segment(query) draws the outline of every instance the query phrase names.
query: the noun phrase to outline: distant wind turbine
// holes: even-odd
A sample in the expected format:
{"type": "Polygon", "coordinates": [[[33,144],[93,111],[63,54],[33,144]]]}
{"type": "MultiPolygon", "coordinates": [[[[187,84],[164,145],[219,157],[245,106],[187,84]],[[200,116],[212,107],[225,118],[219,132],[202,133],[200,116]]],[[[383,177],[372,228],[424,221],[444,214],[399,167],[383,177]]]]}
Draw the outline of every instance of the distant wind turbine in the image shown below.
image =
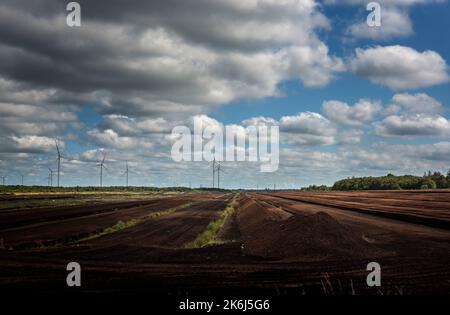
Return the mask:
{"type": "Polygon", "coordinates": [[[220,189],[220,174],[221,172],[225,173],[225,171],[223,169],[221,163],[220,165],[220,161],[217,166],[217,175],[218,189],[220,189]]]}
{"type": "Polygon", "coordinates": [[[215,176],[216,166],[216,162],[215,157],[212,164],[212,173],[213,175],[212,188],[215,188],[215,176]]]}
{"type": "Polygon", "coordinates": [[[55,142],[57,153],[57,187],[60,187],[60,173],[61,157],[62,157],[61,154],[58,144],[57,140],[55,138],[55,142]]]}
{"type": "Polygon", "coordinates": [[[49,179],[49,186],[51,186],[52,188],[53,184],[53,175],[54,171],[49,167],[48,168],[49,172],[50,172],[48,176],[50,177],[48,177],[49,179]]]}
{"type": "Polygon", "coordinates": [[[105,165],[104,164],[106,157],[106,153],[103,153],[103,157],[102,161],[96,166],[100,166],[100,187],[102,187],[103,179],[103,168],[107,169],[105,165]]]}

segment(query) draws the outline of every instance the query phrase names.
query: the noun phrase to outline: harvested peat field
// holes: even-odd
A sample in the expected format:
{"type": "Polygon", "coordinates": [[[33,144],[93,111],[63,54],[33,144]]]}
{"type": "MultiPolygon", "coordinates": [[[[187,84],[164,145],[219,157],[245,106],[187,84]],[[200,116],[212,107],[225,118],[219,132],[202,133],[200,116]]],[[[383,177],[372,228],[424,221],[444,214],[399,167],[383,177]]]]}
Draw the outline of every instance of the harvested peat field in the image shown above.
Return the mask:
{"type": "Polygon", "coordinates": [[[170,194],[155,193],[145,197],[139,195],[113,196],[70,194],[0,196],[0,285],[2,290],[10,292],[20,291],[62,293],[73,289],[66,286],[66,265],[74,260],[82,266],[82,286],[75,289],[82,292],[132,293],[143,292],[159,295],[169,295],[233,293],[262,293],[272,295],[372,295],[450,294],[450,191],[430,191],[325,192],[321,193],[303,192],[186,192],[170,194]],[[368,262],[378,262],[381,266],[382,287],[370,288],[366,283],[368,262]]]}

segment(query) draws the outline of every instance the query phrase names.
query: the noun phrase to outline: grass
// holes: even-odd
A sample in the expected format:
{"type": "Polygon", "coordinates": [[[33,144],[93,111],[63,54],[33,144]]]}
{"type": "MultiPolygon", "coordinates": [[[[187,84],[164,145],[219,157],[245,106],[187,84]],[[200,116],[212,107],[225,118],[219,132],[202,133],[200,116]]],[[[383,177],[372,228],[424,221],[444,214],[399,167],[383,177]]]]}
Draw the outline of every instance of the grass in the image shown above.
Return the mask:
{"type": "Polygon", "coordinates": [[[236,194],[231,201],[227,206],[220,214],[219,218],[215,220],[210,222],[204,231],[198,235],[194,241],[188,243],[183,247],[188,248],[199,248],[210,245],[215,244],[220,244],[225,242],[220,240],[218,236],[219,233],[229,216],[233,214],[236,208],[237,204],[236,200],[239,194],[236,194]]]}
{"type": "Polygon", "coordinates": [[[145,187],[131,186],[127,187],[115,186],[106,186],[102,187],[92,186],[60,187],[36,186],[4,185],[0,185],[0,194],[20,194],[24,193],[29,194],[37,194],[62,193],[68,193],[72,194],[79,193],[123,193],[121,192],[130,193],[140,193],[163,192],[180,192],[191,191],[191,189],[184,187],[145,187]]]}

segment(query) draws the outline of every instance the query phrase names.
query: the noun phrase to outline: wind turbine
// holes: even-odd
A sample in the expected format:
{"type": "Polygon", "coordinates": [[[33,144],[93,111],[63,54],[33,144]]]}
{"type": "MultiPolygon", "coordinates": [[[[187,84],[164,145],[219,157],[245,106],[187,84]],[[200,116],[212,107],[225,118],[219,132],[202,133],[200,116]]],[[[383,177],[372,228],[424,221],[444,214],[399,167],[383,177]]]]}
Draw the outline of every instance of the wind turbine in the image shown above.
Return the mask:
{"type": "Polygon", "coordinates": [[[49,186],[53,187],[53,175],[54,171],[49,167],[48,166],[49,173],[50,171],[49,176],[49,186]]]}
{"type": "Polygon", "coordinates": [[[213,183],[212,187],[214,190],[215,186],[215,176],[216,166],[216,162],[215,157],[212,164],[213,178],[211,179],[213,179],[212,183],[213,183]]]}
{"type": "Polygon", "coordinates": [[[106,166],[104,164],[106,157],[106,153],[103,153],[103,157],[102,161],[96,166],[100,166],[100,187],[102,187],[103,175],[103,168],[107,169],[106,168],[106,166]]]}
{"type": "Polygon", "coordinates": [[[218,185],[218,189],[220,189],[220,172],[224,172],[224,173],[226,172],[222,169],[222,165],[219,163],[221,162],[217,163],[218,164],[217,169],[218,185]]]}
{"type": "Polygon", "coordinates": [[[5,182],[6,178],[5,176],[1,176],[2,180],[2,185],[5,186],[5,182]]]}
{"type": "Polygon", "coordinates": [[[61,152],[60,152],[57,140],[55,138],[55,143],[57,151],[57,183],[57,187],[60,187],[60,172],[61,156],[61,152]]]}

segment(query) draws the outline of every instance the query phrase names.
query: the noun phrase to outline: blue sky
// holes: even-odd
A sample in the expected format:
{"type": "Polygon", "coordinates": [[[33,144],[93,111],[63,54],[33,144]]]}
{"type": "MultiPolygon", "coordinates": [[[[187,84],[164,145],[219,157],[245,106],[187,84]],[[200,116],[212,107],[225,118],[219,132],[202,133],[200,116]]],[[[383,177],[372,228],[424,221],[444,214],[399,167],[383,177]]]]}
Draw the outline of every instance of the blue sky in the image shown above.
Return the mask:
{"type": "Polygon", "coordinates": [[[55,138],[64,150],[62,185],[99,185],[98,162],[106,152],[105,185],[123,185],[125,165],[130,164],[132,185],[171,186],[176,185],[211,186],[211,170],[208,162],[175,162],[169,157],[173,143],[172,128],[179,125],[190,126],[196,116],[211,125],[222,127],[233,124],[242,127],[268,120],[280,127],[280,167],[276,173],[260,173],[256,163],[225,162],[222,183],[223,187],[264,187],[295,188],[312,184],[328,184],[349,176],[395,174],[421,174],[430,169],[445,172],[450,168],[450,92],[449,75],[450,45],[448,39],[450,2],[434,0],[380,0],[382,25],[374,31],[366,25],[366,1],[320,1],[308,0],[279,2],[267,0],[243,1],[148,1],[132,0],[126,6],[106,1],[80,1],[82,26],[67,27],[65,4],[55,0],[40,0],[31,5],[27,1],[5,1],[0,6],[0,155],[1,176],[7,176],[7,184],[18,184],[24,174],[26,184],[47,185],[48,167],[55,169],[55,138]]]}

